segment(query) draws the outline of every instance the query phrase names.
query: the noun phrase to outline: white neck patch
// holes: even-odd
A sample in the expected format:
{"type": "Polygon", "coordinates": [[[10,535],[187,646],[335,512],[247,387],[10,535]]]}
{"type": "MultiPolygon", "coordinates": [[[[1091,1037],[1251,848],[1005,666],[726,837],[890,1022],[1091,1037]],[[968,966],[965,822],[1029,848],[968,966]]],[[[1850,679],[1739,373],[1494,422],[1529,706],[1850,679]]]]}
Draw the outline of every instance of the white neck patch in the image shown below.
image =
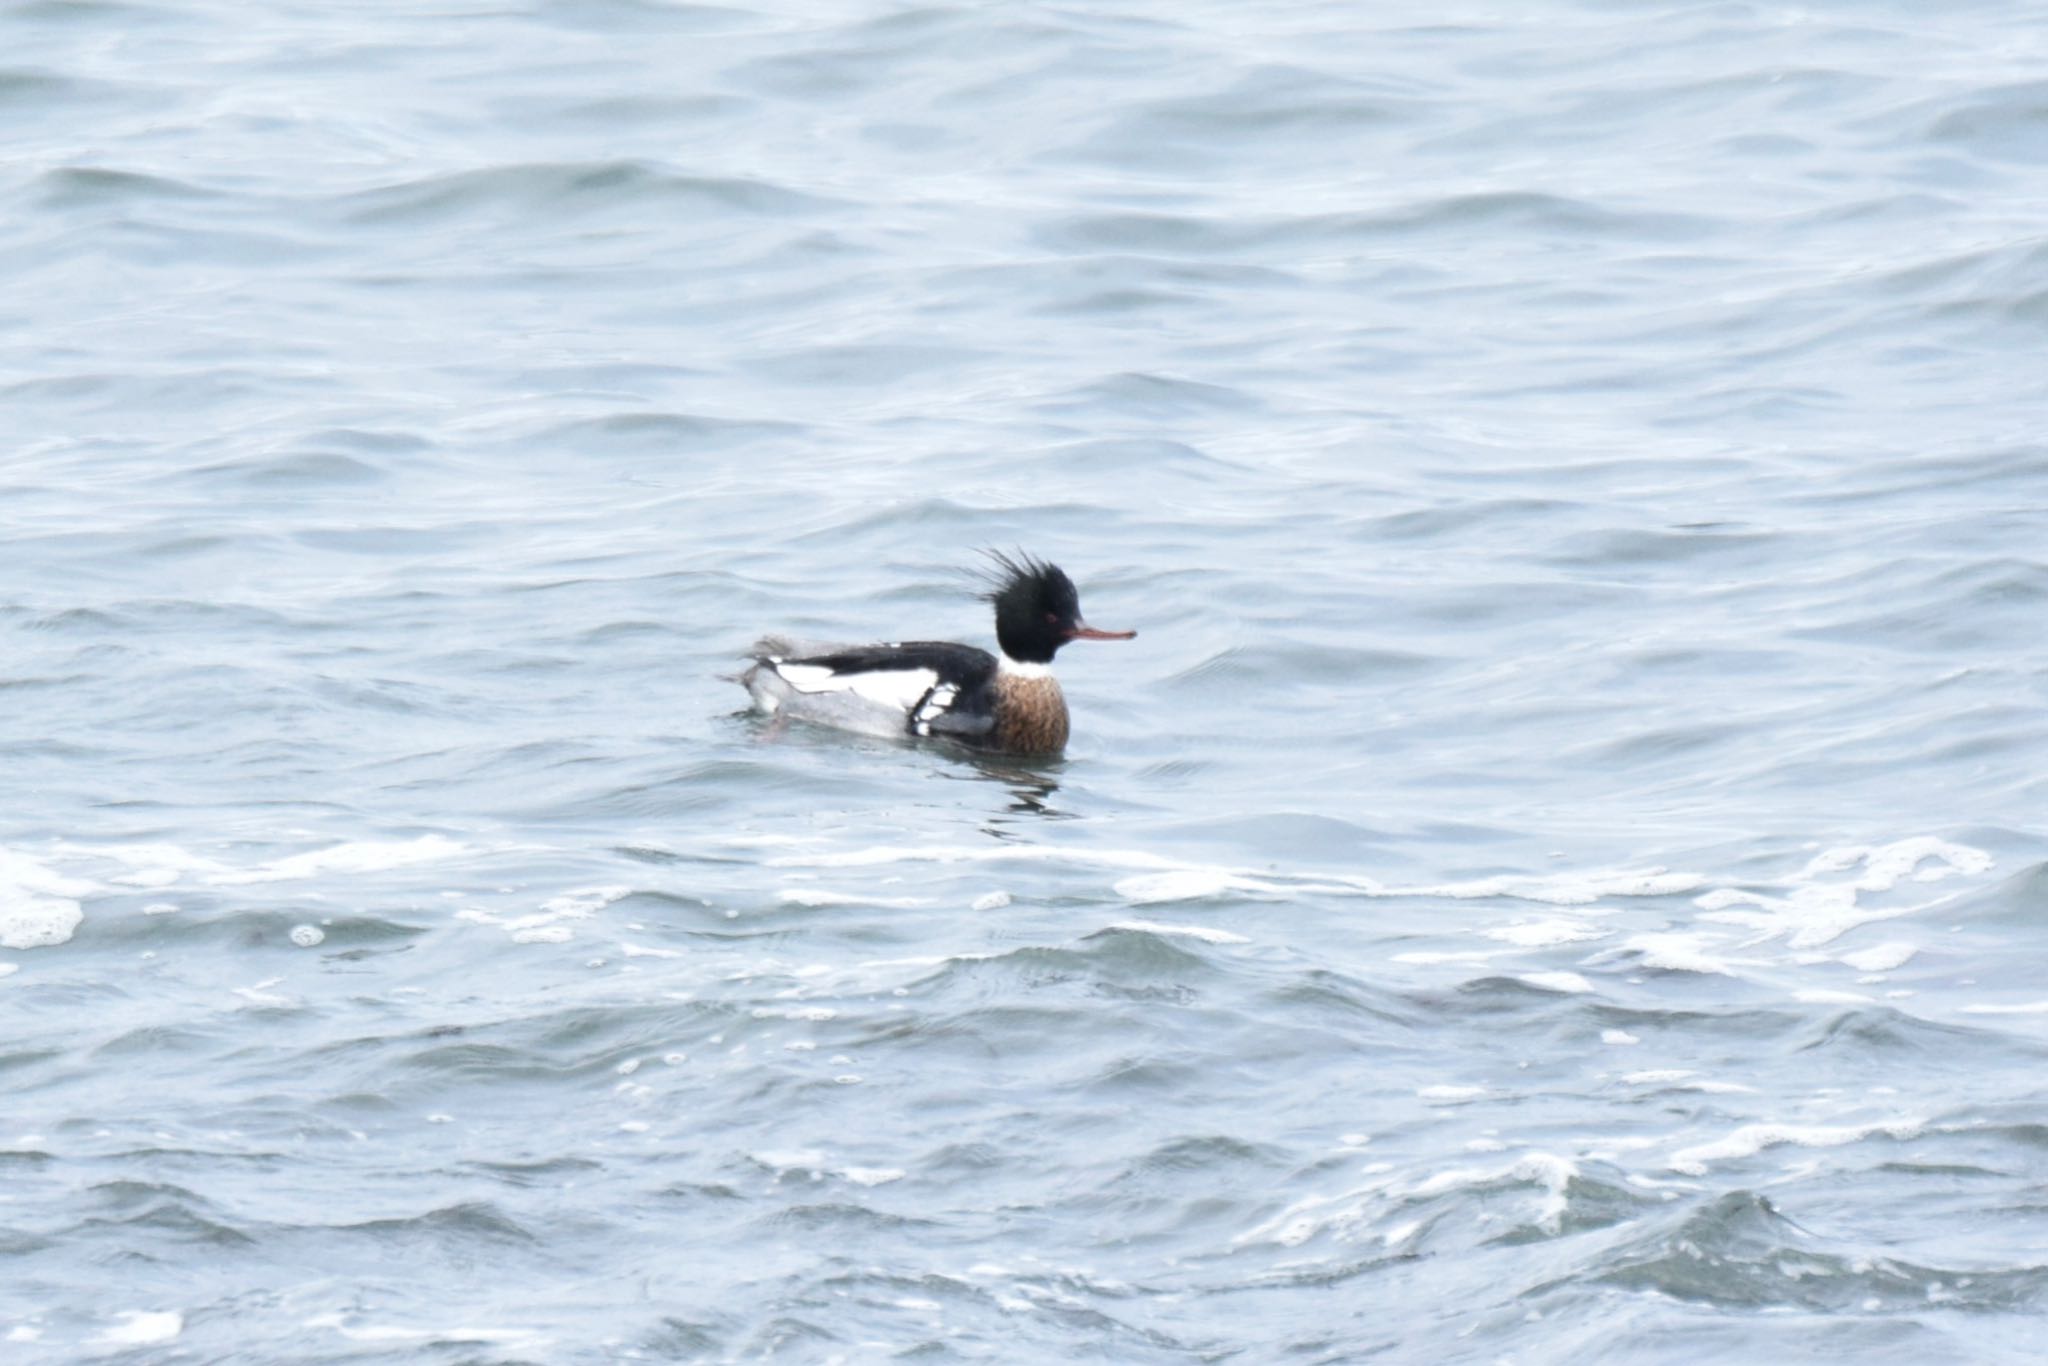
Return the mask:
{"type": "Polygon", "coordinates": [[[1040,663],[1029,663],[1016,661],[1003,654],[999,662],[999,671],[1013,677],[1028,679],[1040,679],[1053,677],[1050,664],[1040,663]]]}

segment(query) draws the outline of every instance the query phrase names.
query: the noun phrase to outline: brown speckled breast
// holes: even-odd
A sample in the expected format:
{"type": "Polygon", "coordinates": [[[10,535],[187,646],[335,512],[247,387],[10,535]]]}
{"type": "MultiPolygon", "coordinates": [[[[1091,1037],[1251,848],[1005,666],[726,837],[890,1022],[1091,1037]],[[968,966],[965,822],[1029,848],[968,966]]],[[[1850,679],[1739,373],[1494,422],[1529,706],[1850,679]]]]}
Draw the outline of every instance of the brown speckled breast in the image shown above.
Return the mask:
{"type": "Polygon", "coordinates": [[[1028,678],[1002,673],[997,679],[996,723],[992,738],[997,749],[1019,754],[1054,753],[1062,750],[1069,736],[1069,715],[1058,681],[1051,677],[1028,678]]]}

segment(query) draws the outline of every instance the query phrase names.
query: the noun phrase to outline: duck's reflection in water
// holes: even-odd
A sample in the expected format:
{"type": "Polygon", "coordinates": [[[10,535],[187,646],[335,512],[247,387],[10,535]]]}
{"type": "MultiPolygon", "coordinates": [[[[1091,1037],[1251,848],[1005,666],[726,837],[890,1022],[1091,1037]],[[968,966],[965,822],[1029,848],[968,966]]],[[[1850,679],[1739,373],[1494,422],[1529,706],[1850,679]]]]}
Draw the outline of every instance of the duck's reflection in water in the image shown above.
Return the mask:
{"type": "Polygon", "coordinates": [[[992,813],[981,826],[984,832],[1000,839],[1028,838],[1028,820],[1033,819],[1072,820],[1074,815],[1053,805],[1053,798],[1059,789],[1057,775],[1064,763],[1058,759],[1024,760],[1008,757],[976,756],[968,761],[972,777],[1002,784],[1008,790],[1009,800],[1000,812],[992,813]]]}

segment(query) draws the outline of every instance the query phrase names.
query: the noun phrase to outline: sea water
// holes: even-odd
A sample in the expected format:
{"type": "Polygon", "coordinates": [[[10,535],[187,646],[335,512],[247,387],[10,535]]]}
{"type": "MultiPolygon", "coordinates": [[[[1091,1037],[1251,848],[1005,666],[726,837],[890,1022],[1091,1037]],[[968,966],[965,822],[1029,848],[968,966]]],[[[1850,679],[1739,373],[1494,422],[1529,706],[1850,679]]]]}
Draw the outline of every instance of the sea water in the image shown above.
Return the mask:
{"type": "Polygon", "coordinates": [[[2048,646],[2048,9],[2039,4],[1012,4],[540,2],[319,6],[35,0],[0,11],[0,1356],[37,1362],[1111,1361],[2033,1361],[2048,1300],[2048,944],[2048,646]],[[1063,760],[1023,763],[761,722],[731,679],[755,635],[990,641],[968,570],[983,548],[1020,546],[1066,567],[1094,624],[1140,635],[1061,654],[1075,736],[1063,760]]]}

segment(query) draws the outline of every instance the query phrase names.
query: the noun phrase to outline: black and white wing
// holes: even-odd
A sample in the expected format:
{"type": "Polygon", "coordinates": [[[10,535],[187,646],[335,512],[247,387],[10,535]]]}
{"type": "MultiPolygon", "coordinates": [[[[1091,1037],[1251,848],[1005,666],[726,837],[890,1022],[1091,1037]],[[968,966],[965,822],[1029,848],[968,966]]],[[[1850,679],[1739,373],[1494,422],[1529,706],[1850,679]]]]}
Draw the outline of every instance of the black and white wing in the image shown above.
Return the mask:
{"type": "Polygon", "coordinates": [[[770,637],[755,648],[755,664],[742,678],[760,709],[874,734],[945,736],[971,740],[992,729],[996,659],[986,651],[945,641],[855,646],[798,646],[792,642],[770,637]]]}

